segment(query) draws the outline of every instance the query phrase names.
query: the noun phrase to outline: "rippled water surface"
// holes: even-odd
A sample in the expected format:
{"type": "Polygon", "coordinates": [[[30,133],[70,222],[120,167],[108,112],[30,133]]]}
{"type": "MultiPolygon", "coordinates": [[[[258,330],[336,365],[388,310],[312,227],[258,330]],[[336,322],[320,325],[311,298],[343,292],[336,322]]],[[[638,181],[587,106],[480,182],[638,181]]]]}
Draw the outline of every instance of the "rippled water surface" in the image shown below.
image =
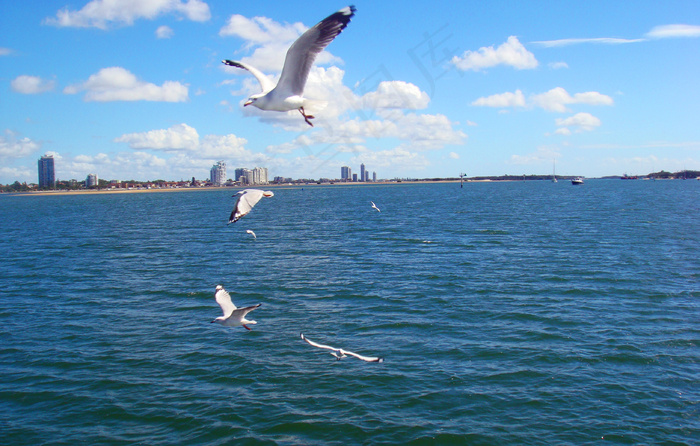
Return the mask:
{"type": "Polygon", "coordinates": [[[589,180],[584,186],[544,182],[416,184],[279,188],[239,222],[226,226],[233,190],[69,196],[0,196],[0,444],[258,444],[589,444],[605,440],[620,444],[696,444],[700,434],[700,181],[643,181],[589,180]],[[209,323],[221,313],[212,296],[216,284],[224,284],[238,306],[263,304],[249,316],[258,321],[251,331],[209,323]],[[340,361],[300,340],[301,331],[311,339],[386,360],[369,364],[349,357],[340,361]]]}

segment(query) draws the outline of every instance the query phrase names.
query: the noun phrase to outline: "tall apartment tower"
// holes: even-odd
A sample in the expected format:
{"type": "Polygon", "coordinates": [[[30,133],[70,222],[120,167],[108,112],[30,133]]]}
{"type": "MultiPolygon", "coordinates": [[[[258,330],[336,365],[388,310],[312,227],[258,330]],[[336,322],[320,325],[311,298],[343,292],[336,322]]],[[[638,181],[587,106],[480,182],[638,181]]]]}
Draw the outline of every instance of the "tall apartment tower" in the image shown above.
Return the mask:
{"type": "Polygon", "coordinates": [[[55,188],[55,180],[54,159],[52,155],[43,155],[38,162],[38,170],[39,188],[55,188]]]}
{"type": "Polygon", "coordinates": [[[341,180],[350,181],[351,179],[351,168],[347,166],[342,166],[341,169],[341,180]]]}
{"type": "Polygon", "coordinates": [[[99,185],[98,175],[96,174],[88,174],[85,183],[86,188],[95,187],[99,185]]]}
{"type": "Polygon", "coordinates": [[[226,177],[226,163],[222,160],[216,163],[210,170],[210,179],[213,184],[219,186],[223,186],[226,182],[227,178],[226,177]]]}
{"type": "Polygon", "coordinates": [[[361,164],[360,169],[360,181],[362,182],[366,181],[366,176],[365,165],[363,164],[361,164]]]}

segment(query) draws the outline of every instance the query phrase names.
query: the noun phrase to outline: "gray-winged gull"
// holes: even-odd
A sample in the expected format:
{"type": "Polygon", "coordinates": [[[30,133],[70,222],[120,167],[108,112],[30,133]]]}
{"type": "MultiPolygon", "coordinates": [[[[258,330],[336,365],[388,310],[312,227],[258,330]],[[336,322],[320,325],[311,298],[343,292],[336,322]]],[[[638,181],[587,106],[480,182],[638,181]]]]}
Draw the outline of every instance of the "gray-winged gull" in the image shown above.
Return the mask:
{"type": "Polygon", "coordinates": [[[248,313],[258,308],[261,304],[242,308],[238,308],[234,305],[228,292],[224,289],[222,285],[216,285],[215,299],[223,311],[223,316],[218,317],[210,322],[215,323],[215,322],[228,327],[235,327],[242,326],[248,330],[252,330],[246,325],[251,324],[256,324],[257,322],[253,320],[248,320],[245,318],[248,313]]]}
{"type": "Polygon", "coordinates": [[[339,34],[343,31],[354,15],[356,10],[354,6],[348,6],[325,18],[302,34],[290,47],[287,52],[282,72],[276,85],[259,70],[243,62],[227,60],[221,61],[227,65],[244,69],[254,75],[260,84],[262,92],[249,97],[243,106],[252,105],[262,110],[279,111],[285,112],[298,109],[308,124],[313,126],[310,120],[315,116],[305,114],[304,106],[308,104],[307,100],[303,98],[303,92],[311,67],[317,55],[339,34]]]}
{"type": "Polygon", "coordinates": [[[334,347],[317,343],[310,340],[302,333],[300,338],[305,341],[309,344],[315,347],[323,349],[330,350],[330,353],[339,360],[347,356],[352,356],[364,361],[369,362],[383,362],[383,358],[379,357],[371,357],[363,356],[353,352],[339,348],[334,347]]]}

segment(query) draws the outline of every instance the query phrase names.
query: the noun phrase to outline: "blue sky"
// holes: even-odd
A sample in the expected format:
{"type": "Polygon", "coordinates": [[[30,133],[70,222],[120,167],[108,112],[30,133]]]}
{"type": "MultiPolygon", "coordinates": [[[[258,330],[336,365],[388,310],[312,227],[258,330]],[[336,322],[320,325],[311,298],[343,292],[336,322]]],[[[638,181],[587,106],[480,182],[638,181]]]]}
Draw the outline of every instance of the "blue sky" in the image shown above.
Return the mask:
{"type": "Polygon", "coordinates": [[[222,65],[222,58],[246,61],[274,77],[279,74],[287,47],[301,32],[347,4],[323,1],[93,0],[36,1],[30,9],[20,1],[0,3],[0,183],[37,182],[37,159],[46,152],[55,155],[57,178],[82,180],[91,172],[103,179],[164,179],[207,178],[215,161],[225,160],[231,173],[235,167],[268,167],[270,175],[298,178],[338,178],[343,164],[359,171],[360,162],[380,178],[433,177],[550,173],[555,159],[557,174],[597,176],[700,169],[700,3],[696,1],[506,1],[356,2],[357,12],[351,23],[316,60],[304,95],[327,105],[316,112],[315,128],[307,127],[299,113],[266,112],[241,104],[259,89],[256,80],[247,72],[222,65]]]}

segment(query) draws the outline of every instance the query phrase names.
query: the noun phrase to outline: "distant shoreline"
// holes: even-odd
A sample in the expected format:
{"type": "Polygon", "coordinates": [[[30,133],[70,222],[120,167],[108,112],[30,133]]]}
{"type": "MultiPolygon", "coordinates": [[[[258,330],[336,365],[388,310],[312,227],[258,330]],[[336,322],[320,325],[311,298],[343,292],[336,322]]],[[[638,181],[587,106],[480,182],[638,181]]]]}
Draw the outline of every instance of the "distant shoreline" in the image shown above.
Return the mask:
{"type": "MultiPolygon", "coordinates": [[[[117,194],[128,193],[177,192],[204,191],[212,191],[225,189],[238,190],[246,188],[246,186],[206,186],[204,187],[166,188],[146,188],[124,189],[119,188],[109,189],[56,190],[30,191],[2,193],[0,196],[4,195],[9,196],[45,196],[78,195],[117,194]]],[[[459,183],[460,180],[433,180],[429,181],[411,181],[357,182],[309,183],[291,183],[258,185],[250,186],[256,188],[307,187],[330,186],[360,186],[383,185],[422,184],[445,183],[459,183]]],[[[490,180],[465,180],[464,183],[473,182],[502,182],[503,180],[496,181],[490,180]]]]}

